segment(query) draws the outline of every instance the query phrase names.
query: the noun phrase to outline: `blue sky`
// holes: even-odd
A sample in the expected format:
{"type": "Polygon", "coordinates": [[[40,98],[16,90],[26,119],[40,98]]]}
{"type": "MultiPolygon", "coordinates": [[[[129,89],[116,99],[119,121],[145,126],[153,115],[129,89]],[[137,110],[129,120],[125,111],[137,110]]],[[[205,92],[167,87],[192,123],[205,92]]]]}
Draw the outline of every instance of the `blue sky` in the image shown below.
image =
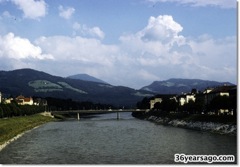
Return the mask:
{"type": "Polygon", "coordinates": [[[236,0],[230,0],[120,0],[60,0],[56,1],[44,0],[0,0],[0,70],[10,70],[22,68],[31,68],[64,77],[75,74],[84,73],[97,77],[111,84],[127,86],[138,89],[151,83],[156,80],[165,80],[171,78],[194,78],[221,81],[228,81],[236,83],[237,77],[236,33],[237,29],[236,18],[236,0]]]}

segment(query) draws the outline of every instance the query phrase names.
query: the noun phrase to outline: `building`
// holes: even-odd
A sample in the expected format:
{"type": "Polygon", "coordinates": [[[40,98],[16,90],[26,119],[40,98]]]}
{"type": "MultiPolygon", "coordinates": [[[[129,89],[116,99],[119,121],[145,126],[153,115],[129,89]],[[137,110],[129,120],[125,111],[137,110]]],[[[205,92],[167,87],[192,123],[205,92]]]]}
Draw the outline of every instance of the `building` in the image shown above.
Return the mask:
{"type": "Polygon", "coordinates": [[[11,98],[4,98],[3,101],[4,104],[11,104],[14,99],[10,97],[11,98]]]}
{"type": "Polygon", "coordinates": [[[32,98],[30,97],[25,97],[21,95],[16,98],[16,103],[17,101],[18,105],[33,105],[34,103],[32,98]]]}
{"type": "MultiPolygon", "coordinates": [[[[225,86],[220,86],[213,89],[210,90],[212,91],[205,91],[203,92],[204,96],[204,101],[205,105],[209,105],[214,98],[218,96],[226,96],[232,99],[236,98],[237,92],[237,88],[236,86],[232,86],[224,85],[225,86]]],[[[218,114],[228,114],[233,115],[233,111],[236,111],[236,108],[232,108],[230,112],[229,109],[220,109],[218,110],[218,114]]]]}
{"type": "Polygon", "coordinates": [[[182,105],[189,103],[191,101],[195,102],[196,99],[195,94],[189,93],[187,94],[186,94],[178,96],[178,101],[180,106],[184,106],[182,105]]]}
{"type": "Polygon", "coordinates": [[[209,104],[212,100],[214,98],[217,96],[227,96],[229,97],[231,91],[232,93],[232,90],[236,90],[236,86],[229,86],[223,85],[225,86],[220,86],[215,88],[206,90],[203,92],[204,96],[205,105],[209,104]]]}
{"type": "Polygon", "coordinates": [[[182,106],[186,103],[185,96],[186,95],[182,95],[178,96],[178,101],[180,106],[182,106]]]}
{"type": "Polygon", "coordinates": [[[150,101],[150,109],[153,109],[155,104],[157,103],[161,103],[162,102],[162,98],[155,98],[151,100],[150,101]]]}
{"type": "Polygon", "coordinates": [[[150,100],[150,109],[154,109],[155,104],[158,103],[162,103],[162,101],[168,99],[178,101],[176,99],[176,95],[174,94],[158,94],[160,95],[156,95],[155,97],[150,100]]]}

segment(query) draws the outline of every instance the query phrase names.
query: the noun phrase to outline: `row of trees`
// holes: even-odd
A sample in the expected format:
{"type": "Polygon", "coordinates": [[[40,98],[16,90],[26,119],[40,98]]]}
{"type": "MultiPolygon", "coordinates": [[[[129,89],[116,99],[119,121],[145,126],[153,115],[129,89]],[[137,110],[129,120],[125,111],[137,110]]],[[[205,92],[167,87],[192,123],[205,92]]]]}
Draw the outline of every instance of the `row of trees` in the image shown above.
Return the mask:
{"type": "Polygon", "coordinates": [[[25,105],[19,105],[16,103],[13,103],[9,104],[0,104],[0,118],[10,117],[17,116],[21,116],[30,115],[42,112],[45,110],[45,107],[43,106],[25,105]]]}
{"type": "Polygon", "coordinates": [[[97,110],[104,109],[114,108],[114,106],[106,104],[94,103],[89,101],[85,101],[81,102],[75,101],[71,99],[62,99],[49,97],[47,98],[46,98],[48,105],[48,110],[50,111],[73,110],[88,110],[93,109],[97,110]]]}
{"type": "Polygon", "coordinates": [[[107,109],[111,108],[114,109],[114,106],[110,105],[97,103],[97,104],[88,101],[84,102],[80,102],[74,101],[71,99],[63,99],[47,97],[46,100],[48,105],[47,106],[25,105],[18,105],[14,100],[12,103],[8,104],[0,104],[0,118],[10,117],[17,116],[21,116],[30,115],[46,111],[52,111],[71,110],[88,110],[93,109],[98,110],[103,109],[107,109]]]}

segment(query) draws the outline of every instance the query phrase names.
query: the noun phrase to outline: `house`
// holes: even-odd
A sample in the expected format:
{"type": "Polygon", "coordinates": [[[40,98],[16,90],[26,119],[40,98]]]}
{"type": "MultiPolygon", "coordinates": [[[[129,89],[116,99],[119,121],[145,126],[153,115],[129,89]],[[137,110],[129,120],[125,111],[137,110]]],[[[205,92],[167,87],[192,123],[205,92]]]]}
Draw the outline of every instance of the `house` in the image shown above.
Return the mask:
{"type": "Polygon", "coordinates": [[[178,101],[180,106],[183,106],[186,102],[185,98],[186,100],[185,95],[181,95],[179,96],[178,97],[178,101]]]}
{"type": "Polygon", "coordinates": [[[157,95],[153,98],[150,100],[150,109],[153,109],[155,104],[158,103],[162,103],[163,100],[168,99],[178,101],[176,99],[176,95],[174,94],[160,94],[158,95],[157,95]]]}
{"type": "Polygon", "coordinates": [[[34,103],[33,104],[33,99],[30,97],[25,97],[21,95],[16,98],[16,103],[17,101],[18,105],[33,105],[34,103]]]}
{"type": "Polygon", "coordinates": [[[150,101],[150,109],[153,109],[155,104],[157,103],[161,103],[162,102],[162,98],[155,98],[151,100],[150,101]]]}
{"type": "Polygon", "coordinates": [[[10,97],[11,98],[4,98],[3,101],[4,104],[11,104],[11,103],[14,99],[10,97]]]}
{"type": "Polygon", "coordinates": [[[231,86],[223,85],[225,86],[221,86],[214,88],[206,90],[203,92],[204,96],[205,105],[209,104],[212,100],[214,98],[217,96],[227,96],[229,97],[231,90],[235,89],[236,91],[236,86],[231,86]]]}
{"type": "Polygon", "coordinates": [[[189,94],[185,94],[178,96],[178,101],[180,106],[184,106],[182,105],[189,103],[191,101],[195,102],[196,99],[195,94],[191,93],[187,93],[189,94]]]}
{"type": "Polygon", "coordinates": [[[206,88],[203,92],[203,94],[207,94],[211,92],[214,88],[206,88]]]}

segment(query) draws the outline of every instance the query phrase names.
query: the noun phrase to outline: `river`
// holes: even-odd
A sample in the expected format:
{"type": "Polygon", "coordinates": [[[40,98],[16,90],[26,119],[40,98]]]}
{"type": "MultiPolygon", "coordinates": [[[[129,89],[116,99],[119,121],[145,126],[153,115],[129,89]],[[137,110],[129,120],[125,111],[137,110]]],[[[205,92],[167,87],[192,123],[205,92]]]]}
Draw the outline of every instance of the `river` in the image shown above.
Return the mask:
{"type": "Polygon", "coordinates": [[[0,163],[3,164],[169,164],[174,163],[174,155],[178,153],[202,155],[234,155],[236,160],[237,148],[237,141],[236,136],[230,136],[197,131],[172,127],[168,126],[158,125],[148,121],[139,120],[131,116],[131,113],[121,113],[121,119],[116,121],[116,112],[110,114],[96,115],[95,117],[81,118],[81,120],[71,119],[65,121],[53,122],[48,123],[30,131],[17,140],[10,144],[0,152],[0,163]]]}

